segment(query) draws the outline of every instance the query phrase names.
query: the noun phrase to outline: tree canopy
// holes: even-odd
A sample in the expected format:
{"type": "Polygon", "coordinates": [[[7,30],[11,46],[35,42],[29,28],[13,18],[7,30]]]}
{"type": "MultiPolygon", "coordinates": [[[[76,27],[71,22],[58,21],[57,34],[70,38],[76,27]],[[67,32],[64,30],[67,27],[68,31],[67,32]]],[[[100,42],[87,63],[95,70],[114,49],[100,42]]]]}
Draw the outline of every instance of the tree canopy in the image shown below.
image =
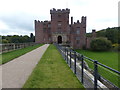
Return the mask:
{"type": "Polygon", "coordinates": [[[26,35],[22,36],[23,35],[12,35],[2,36],[2,43],[21,43],[34,42],[35,41],[35,37],[32,32],[30,35],[30,37],[26,35]]]}
{"type": "MultiPolygon", "coordinates": [[[[95,36],[100,37],[104,37],[111,41],[114,45],[114,43],[119,43],[120,45],[120,27],[115,27],[111,28],[107,27],[109,28],[103,29],[101,30],[96,32],[97,35],[95,36]]],[[[91,33],[87,33],[88,38],[90,35],[91,37],[91,33]]]]}

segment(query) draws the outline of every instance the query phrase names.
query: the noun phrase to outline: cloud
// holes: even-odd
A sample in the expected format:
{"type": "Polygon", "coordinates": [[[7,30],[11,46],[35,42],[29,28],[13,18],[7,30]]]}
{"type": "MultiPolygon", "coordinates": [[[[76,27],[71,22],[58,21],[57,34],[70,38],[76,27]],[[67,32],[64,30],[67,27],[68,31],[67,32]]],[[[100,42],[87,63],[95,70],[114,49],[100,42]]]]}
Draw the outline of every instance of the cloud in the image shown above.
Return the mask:
{"type": "Polygon", "coordinates": [[[13,32],[16,34],[25,34],[22,32],[25,32],[27,34],[26,32],[28,32],[29,35],[30,32],[34,32],[34,18],[35,20],[34,16],[31,15],[27,13],[19,12],[17,12],[13,14],[9,14],[9,17],[8,15],[0,16],[0,21],[1,21],[0,25],[3,27],[0,27],[0,28],[2,31],[0,34],[3,33],[4,34],[8,33],[11,34],[9,33],[13,34],[13,32]]]}
{"type": "Polygon", "coordinates": [[[2,32],[0,31],[0,34],[14,34],[12,33],[19,34],[28,34],[32,32],[34,33],[34,20],[38,20],[42,21],[46,20],[50,20],[50,9],[55,8],[57,9],[70,8],[70,16],[73,16],[75,22],[79,19],[80,21],[82,16],[87,16],[87,32],[89,32],[93,29],[97,29],[98,30],[109,27],[113,27],[118,26],[118,0],[114,1],[116,0],[41,0],[43,1],[39,0],[2,0],[0,4],[0,30],[3,30],[2,32]]]}

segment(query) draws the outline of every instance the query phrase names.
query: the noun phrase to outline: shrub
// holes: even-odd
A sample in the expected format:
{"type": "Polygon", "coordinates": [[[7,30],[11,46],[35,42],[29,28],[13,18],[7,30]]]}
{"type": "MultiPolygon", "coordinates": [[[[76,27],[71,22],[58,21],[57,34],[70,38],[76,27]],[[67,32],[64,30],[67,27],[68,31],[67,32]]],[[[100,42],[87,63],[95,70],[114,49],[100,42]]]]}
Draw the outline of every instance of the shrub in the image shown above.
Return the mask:
{"type": "Polygon", "coordinates": [[[92,40],[90,44],[91,49],[94,51],[106,51],[111,49],[112,45],[111,41],[110,41],[105,38],[96,38],[92,40]]]}
{"type": "Polygon", "coordinates": [[[112,45],[113,49],[113,50],[118,51],[120,51],[120,44],[116,44],[118,43],[112,45]]]}
{"type": "Polygon", "coordinates": [[[86,46],[85,45],[81,48],[84,50],[86,50],[86,46]]]}

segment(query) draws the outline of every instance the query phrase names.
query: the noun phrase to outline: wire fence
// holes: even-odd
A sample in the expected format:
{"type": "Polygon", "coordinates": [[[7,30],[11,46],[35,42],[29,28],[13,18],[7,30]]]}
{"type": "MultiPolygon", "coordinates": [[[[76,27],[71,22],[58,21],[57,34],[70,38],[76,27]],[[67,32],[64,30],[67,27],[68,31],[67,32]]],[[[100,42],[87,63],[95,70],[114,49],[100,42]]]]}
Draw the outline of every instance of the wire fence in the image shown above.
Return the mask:
{"type": "Polygon", "coordinates": [[[68,65],[77,77],[83,84],[86,88],[94,88],[94,90],[101,89],[99,90],[105,89],[105,88],[109,90],[110,89],[112,88],[116,89],[120,88],[119,84],[120,76],[120,72],[109,67],[103,64],[102,64],[96,60],[94,60],[82,55],[83,54],[78,53],[69,47],[63,46],[58,44],[54,44],[62,55],[68,65]]]}

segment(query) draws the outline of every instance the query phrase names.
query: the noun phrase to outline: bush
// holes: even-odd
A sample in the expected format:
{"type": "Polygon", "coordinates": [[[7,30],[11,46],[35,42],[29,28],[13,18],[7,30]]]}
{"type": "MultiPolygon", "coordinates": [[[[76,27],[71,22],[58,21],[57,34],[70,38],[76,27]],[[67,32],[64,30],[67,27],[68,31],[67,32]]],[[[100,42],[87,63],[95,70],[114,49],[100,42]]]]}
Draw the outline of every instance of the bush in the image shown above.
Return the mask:
{"type": "Polygon", "coordinates": [[[113,49],[113,50],[118,51],[120,51],[120,44],[116,44],[118,43],[112,45],[113,49]]]}
{"type": "Polygon", "coordinates": [[[112,45],[111,41],[110,41],[105,38],[96,38],[91,41],[90,46],[93,51],[106,51],[111,49],[112,47],[112,45]]]}

